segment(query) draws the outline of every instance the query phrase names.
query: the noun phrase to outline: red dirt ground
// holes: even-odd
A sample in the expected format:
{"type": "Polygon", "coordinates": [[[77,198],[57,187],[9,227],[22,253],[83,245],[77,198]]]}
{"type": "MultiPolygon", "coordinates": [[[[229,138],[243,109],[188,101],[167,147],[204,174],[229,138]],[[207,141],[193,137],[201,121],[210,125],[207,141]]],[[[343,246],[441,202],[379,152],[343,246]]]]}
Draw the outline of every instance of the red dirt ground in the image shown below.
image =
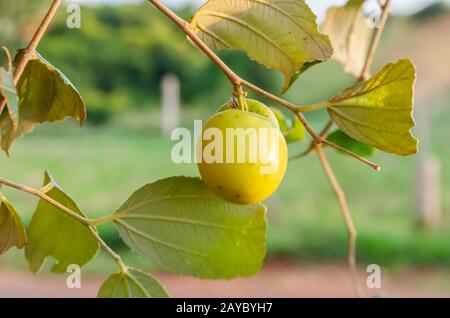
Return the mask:
{"type": "MultiPolygon", "coordinates": [[[[250,278],[241,278],[229,281],[208,281],[161,273],[155,275],[166,287],[170,294],[174,297],[354,297],[354,292],[350,283],[347,268],[343,265],[301,265],[286,263],[268,263],[258,275],[250,278]]],[[[0,297],[95,297],[99,287],[105,278],[97,277],[82,278],[82,289],[68,289],[65,284],[65,276],[49,276],[43,275],[35,277],[28,273],[5,270],[0,270],[0,297]]],[[[405,270],[386,273],[382,273],[382,288],[377,290],[364,289],[366,296],[413,297],[450,297],[450,273],[431,269],[425,270],[405,270]]],[[[361,271],[360,276],[361,283],[364,285],[367,275],[361,271]]]]}

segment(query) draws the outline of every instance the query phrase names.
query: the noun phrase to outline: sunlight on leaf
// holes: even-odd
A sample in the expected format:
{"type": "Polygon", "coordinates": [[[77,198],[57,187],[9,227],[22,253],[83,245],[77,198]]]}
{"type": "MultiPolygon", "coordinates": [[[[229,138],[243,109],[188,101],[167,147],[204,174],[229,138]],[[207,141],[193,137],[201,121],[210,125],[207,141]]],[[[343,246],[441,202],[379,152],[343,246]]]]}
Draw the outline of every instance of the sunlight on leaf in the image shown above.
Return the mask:
{"type": "Polygon", "coordinates": [[[111,275],[103,284],[100,289],[97,296],[99,298],[168,298],[169,296],[163,286],[155,279],[148,274],[138,270],[128,268],[126,272],[122,272],[111,275]]]}
{"type": "MultiPolygon", "coordinates": [[[[33,273],[37,273],[43,266],[47,257],[52,256],[57,262],[52,268],[52,272],[59,273],[65,273],[68,265],[72,264],[76,264],[81,267],[94,257],[99,249],[99,244],[94,236],[87,227],[63,212],[46,201],[41,199],[38,203],[37,207],[30,222],[27,233],[28,233],[29,241],[25,249],[25,254],[29,264],[30,269],[33,273]]],[[[45,191],[47,195],[66,207],[77,213],[80,217],[84,215],[73,200],[62,191],[46,171],[44,181],[44,186],[51,185],[50,190],[45,191]]]]}
{"type": "Polygon", "coordinates": [[[6,253],[10,248],[14,246],[20,249],[24,247],[26,243],[27,239],[25,229],[21,219],[19,215],[11,204],[7,200],[0,192],[0,255],[6,253]]]}
{"type": "Polygon", "coordinates": [[[4,109],[0,116],[0,124],[1,148],[9,155],[9,149],[14,137],[17,127],[17,123],[16,121],[18,109],[18,98],[16,89],[14,83],[14,79],[13,68],[9,53],[5,47],[3,49],[7,58],[7,70],[0,66],[0,101],[2,96],[6,99],[6,109],[4,109]]]}
{"type": "MultiPolygon", "coordinates": [[[[78,92],[70,81],[57,69],[52,66],[36,52],[35,56],[28,63],[17,85],[17,90],[19,98],[18,114],[18,126],[15,132],[9,131],[4,133],[12,136],[4,146],[5,151],[9,149],[13,141],[23,135],[32,131],[33,127],[37,124],[47,122],[51,123],[61,121],[68,117],[72,117],[82,124],[86,117],[85,107],[82,99],[78,92]]],[[[24,54],[20,50],[18,54],[24,54]]],[[[16,56],[16,62],[19,57],[16,56]]]]}
{"type": "Polygon", "coordinates": [[[304,0],[294,0],[290,1],[278,0],[237,0],[233,1],[209,0],[195,14],[190,25],[192,30],[213,50],[217,50],[226,48],[244,50],[250,58],[272,69],[276,69],[282,72],[285,77],[283,92],[287,91],[292,83],[304,69],[304,65],[311,65],[318,61],[328,60],[332,53],[332,48],[328,37],[320,33],[316,22],[316,18],[304,0]]]}
{"type": "Polygon", "coordinates": [[[345,71],[357,77],[361,75],[362,70],[364,66],[372,31],[367,25],[366,18],[363,14],[362,9],[364,4],[364,0],[350,0],[344,7],[333,7],[328,9],[325,20],[320,28],[322,33],[329,35],[334,51],[333,58],[337,60],[343,64],[345,71]]]}
{"type": "Polygon", "coordinates": [[[251,276],[260,270],[265,254],[266,223],[265,218],[266,207],[262,205],[241,205],[224,201],[207,188],[199,178],[173,177],[147,185],[135,192],[113,216],[113,220],[126,244],[133,250],[146,257],[163,270],[205,278],[232,278],[238,276],[251,276]]]}
{"type": "Polygon", "coordinates": [[[341,130],[351,137],[361,142],[386,152],[404,156],[417,153],[418,140],[412,135],[411,130],[415,124],[413,117],[413,90],[415,79],[415,65],[409,60],[405,59],[393,64],[388,64],[378,73],[366,82],[357,84],[329,101],[328,113],[341,130]]]}

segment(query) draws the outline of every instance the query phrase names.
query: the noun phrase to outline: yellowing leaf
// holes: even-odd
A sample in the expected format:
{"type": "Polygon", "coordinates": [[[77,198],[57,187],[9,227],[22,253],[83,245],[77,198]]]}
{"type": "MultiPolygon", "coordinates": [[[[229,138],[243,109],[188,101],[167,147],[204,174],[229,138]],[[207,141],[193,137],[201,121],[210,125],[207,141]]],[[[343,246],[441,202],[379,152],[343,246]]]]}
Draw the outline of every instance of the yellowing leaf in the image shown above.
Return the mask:
{"type": "Polygon", "coordinates": [[[14,79],[12,63],[10,59],[9,50],[8,52],[6,48],[2,48],[5,50],[7,59],[8,69],[4,69],[3,67],[0,67],[0,100],[2,100],[2,95],[6,100],[6,107],[0,115],[0,135],[1,139],[0,144],[1,148],[8,153],[9,147],[14,137],[17,127],[16,117],[18,109],[18,98],[16,89],[14,83],[14,79]]]}
{"type": "Polygon", "coordinates": [[[10,59],[9,51],[5,48],[3,48],[6,54],[8,67],[5,69],[2,67],[0,67],[0,92],[6,99],[7,105],[13,113],[16,113],[18,109],[18,98],[16,89],[14,83],[14,75],[12,63],[10,59]]]}
{"type": "Polygon", "coordinates": [[[412,116],[413,110],[413,90],[415,79],[415,67],[410,60],[401,60],[394,64],[388,64],[377,74],[366,82],[357,84],[329,101],[328,113],[341,130],[351,137],[361,142],[386,152],[404,156],[416,153],[418,141],[412,134],[411,130],[415,124],[412,116]]]}
{"type": "Polygon", "coordinates": [[[365,0],[349,0],[345,6],[341,7],[333,7],[328,10],[325,20],[321,26],[320,30],[325,34],[329,35],[334,51],[333,58],[337,60],[343,64],[345,71],[357,77],[360,76],[364,65],[372,32],[367,24],[366,19],[362,13],[362,8],[365,0]]]}
{"type": "Polygon", "coordinates": [[[287,91],[291,84],[303,70],[316,62],[328,59],[332,53],[332,48],[328,37],[320,33],[318,29],[315,16],[303,0],[235,0],[231,1],[217,0],[208,0],[195,14],[190,25],[193,31],[213,50],[226,49],[237,49],[245,51],[250,58],[268,67],[281,71],[285,77],[283,92],[287,91]]]}
{"type": "Polygon", "coordinates": [[[10,247],[16,246],[19,250],[25,246],[27,239],[24,226],[20,217],[14,208],[0,192],[0,255],[8,251],[10,247]]]}
{"type": "MultiPolygon", "coordinates": [[[[30,269],[33,273],[37,273],[42,267],[46,259],[50,256],[54,258],[57,262],[52,268],[52,272],[59,273],[65,273],[68,265],[75,264],[82,266],[95,256],[99,248],[99,244],[94,236],[87,227],[63,212],[46,201],[41,199],[38,203],[36,210],[33,215],[28,230],[29,241],[25,249],[25,254],[29,264],[30,269]]],[[[85,216],[84,215],[73,200],[62,191],[46,171],[44,181],[44,185],[47,189],[46,194],[58,202],[71,210],[81,216],[85,216]]]]}
{"type": "Polygon", "coordinates": [[[144,186],[137,191],[113,214],[112,218],[126,244],[133,250],[150,260],[163,270],[204,278],[229,278],[253,275],[261,268],[265,253],[266,222],[265,217],[266,208],[262,205],[240,205],[225,201],[210,191],[199,178],[173,177],[144,186]]]}
{"type": "Polygon", "coordinates": [[[97,296],[99,298],[168,298],[169,296],[162,285],[159,282],[149,275],[141,271],[129,268],[128,268],[126,272],[122,272],[111,275],[103,284],[100,289],[97,296]]]}
{"type": "MultiPolygon", "coordinates": [[[[19,97],[19,111],[18,126],[16,131],[10,139],[8,143],[5,142],[3,149],[8,151],[13,140],[31,131],[36,124],[47,122],[55,122],[63,120],[71,116],[81,123],[86,119],[85,107],[82,99],[78,92],[70,81],[57,69],[51,65],[37,53],[28,63],[17,85],[17,90],[19,97]]],[[[18,54],[23,54],[20,50],[18,54]]]]}
{"type": "Polygon", "coordinates": [[[1,141],[0,143],[1,149],[5,151],[9,155],[10,146],[15,138],[17,124],[14,117],[9,108],[6,108],[0,116],[0,133],[1,141]]]}

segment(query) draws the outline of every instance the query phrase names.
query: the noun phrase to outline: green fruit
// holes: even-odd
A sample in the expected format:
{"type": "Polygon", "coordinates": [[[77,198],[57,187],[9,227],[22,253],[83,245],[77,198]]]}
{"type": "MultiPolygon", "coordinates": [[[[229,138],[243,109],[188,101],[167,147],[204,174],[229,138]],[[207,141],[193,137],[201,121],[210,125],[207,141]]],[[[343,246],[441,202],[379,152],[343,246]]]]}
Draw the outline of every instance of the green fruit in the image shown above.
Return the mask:
{"type": "MultiPolygon", "coordinates": [[[[207,121],[203,128],[202,134],[210,128],[220,132],[224,139],[223,145],[229,145],[226,132],[228,128],[243,129],[254,128],[257,133],[259,146],[267,144],[267,151],[263,156],[259,155],[259,151],[245,143],[239,144],[234,136],[232,140],[234,147],[223,146],[222,162],[199,162],[198,167],[202,178],[208,187],[220,196],[229,201],[241,204],[255,204],[263,201],[273,194],[279,186],[285,174],[287,166],[288,152],[285,140],[279,129],[276,119],[272,119],[270,115],[262,116],[259,111],[269,109],[259,102],[251,101],[251,109],[258,109],[259,113],[223,107],[207,121]],[[245,155],[245,161],[236,160],[232,163],[226,162],[227,154],[232,149],[234,156],[242,150],[245,155]],[[275,133],[270,135],[263,133],[264,129],[269,129],[275,133]],[[263,170],[269,166],[275,168],[269,172],[263,170]],[[250,160],[257,152],[256,160],[250,160]],[[277,138],[274,144],[270,138],[277,138]]],[[[201,139],[198,146],[205,155],[205,147],[209,147],[212,141],[201,139]]]]}
{"type": "MultiPolygon", "coordinates": [[[[269,119],[270,120],[278,127],[279,127],[279,123],[276,116],[272,110],[272,109],[267,106],[264,104],[256,100],[251,99],[247,99],[248,111],[259,115],[269,119]]],[[[238,109],[231,104],[231,102],[228,102],[220,107],[217,111],[217,113],[227,110],[236,109],[238,109]]]]}

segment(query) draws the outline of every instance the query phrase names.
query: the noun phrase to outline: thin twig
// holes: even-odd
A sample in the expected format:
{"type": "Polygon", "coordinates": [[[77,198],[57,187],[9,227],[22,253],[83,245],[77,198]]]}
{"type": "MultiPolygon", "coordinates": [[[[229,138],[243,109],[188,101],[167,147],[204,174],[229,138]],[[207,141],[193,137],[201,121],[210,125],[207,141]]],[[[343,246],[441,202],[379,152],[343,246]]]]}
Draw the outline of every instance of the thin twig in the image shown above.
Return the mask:
{"type": "MultiPolygon", "coordinates": [[[[303,152],[297,155],[290,157],[289,160],[292,160],[299,159],[306,156],[312,152],[315,148],[316,143],[315,145],[314,141],[312,141],[307,149],[303,152]]],[[[334,123],[332,120],[329,120],[320,133],[320,136],[325,139],[330,129],[333,127],[334,123]]]]}
{"type": "Polygon", "coordinates": [[[338,182],[330,166],[327,158],[325,154],[323,149],[323,145],[316,145],[316,149],[321,163],[326,175],[338,199],[341,211],[344,218],[345,222],[348,232],[348,264],[350,268],[352,276],[353,285],[358,296],[362,296],[362,292],[359,286],[357,274],[356,261],[356,242],[357,232],[355,227],[353,221],[346,199],[345,194],[338,182]]]}
{"type": "Polygon", "coordinates": [[[23,185],[4,179],[0,178],[0,185],[4,185],[29,194],[36,196],[52,205],[67,215],[71,217],[88,228],[95,237],[99,243],[103,248],[114,260],[121,270],[125,270],[126,268],[121,259],[121,257],[110,248],[99,235],[95,227],[90,220],[80,215],[74,211],[66,207],[46,194],[45,192],[50,191],[52,187],[46,186],[42,189],[38,189],[23,185]]]}
{"type": "Polygon", "coordinates": [[[273,101],[290,110],[295,113],[308,132],[317,143],[321,143],[322,141],[319,135],[314,131],[312,127],[306,119],[298,110],[297,106],[281,98],[268,92],[249,82],[245,80],[241,79],[241,85],[242,85],[252,90],[260,95],[272,100],[273,101]]]}
{"type": "MultiPolygon", "coordinates": [[[[43,19],[37,29],[31,40],[27,46],[24,50],[22,55],[21,55],[14,72],[14,82],[16,86],[29,60],[32,58],[39,43],[45,33],[57,10],[62,1],[63,0],[54,0],[51,6],[43,19]]],[[[6,98],[3,98],[0,103],[0,114],[1,114],[6,104],[6,98]]]]}
{"type": "MultiPolygon", "coordinates": [[[[351,272],[353,284],[355,291],[359,296],[364,296],[358,282],[358,274],[356,264],[356,241],[357,233],[346,199],[345,194],[338,182],[324,153],[322,145],[313,145],[313,142],[305,153],[307,154],[315,147],[321,162],[322,166],[339,201],[341,211],[344,218],[348,233],[348,262],[351,272]]],[[[358,81],[365,81],[369,76],[374,57],[380,42],[382,34],[390,12],[391,0],[387,0],[382,7],[382,17],[380,23],[369,47],[365,63],[358,81]]],[[[325,138],[334,123],[330,120],[326,125],[322,131],[321,136],[325,138]]]]}
{"type": "Polygon", "coordinates": [[[370,161],[369,160],[358,155],[356,155],[352,152],[345,148],[335,144],[326,139],[323,139],[323,144],[325,144],[329,146],[334,146],[332,147],[340,151],[357,159],[373,168],[374,170],[379,171],[381,170],[381,167],[378,165],[370,161]]]}
{"type": "Polygon", "coordinates": [[[126,271],[127,267],[123,262],[119,254],[116,253],[100,236],[96,229],[96,227],[91,225],[92,226],[88,226],[88,227],[91,232],[95,237],[104,250],[109,254],[118,266],[122,272],[126,271]]]}
{"type": "Polygon", "coordinates": [[[189,23],[180,17],[161,2],[156,0],[147,0],[157,8],[179,27],[195,44],[198,47],[221,69],[233,85],[240,85],[241,80],[239,76],[224,63],[204,42],[190,30],[189,23]]]}
{"type": "MultiPolygon", "coordinates": [[[[0,184],[16,189],[20,191],[28,193],[38,197],[46,201],[50,204],[54,206],[69,216],[75,219],[79,222],[85,225],[90,225],[89,220],[68,208],[63,205],[47,195],[44,191],[34,188],[19,184],[10,181],[2,178],[0,178],[0,184]]],[[[50,189],[46,188],[48,192],[48,190],[50,189]]]]}
{"type": "Polygon", "coordinates": [[[310,112],[328,108],[332,106],[332,105],[329,101],[325,101],[323,102],[322,102],[314,104],[302,106],[297,107],[297,112],[303,113],[306,112],[310,112]]]}
{"type": "Polygon", "coordinates": [[[374,57],[380,43],[383,32],[390,13],[390,11],[392,0],[387,0],[384,5],[381,6],[382,12],[381,18],[374,35],[371,42],[363,69],[362,68],[361,74],[359,80],[362,81],[366,80],[370,75],[370,69],[373,63],[374,57]]]}
{"type": "Polygon", "coordinates": [[[239,76],[220,59],[190,28],[188,22],[183,19],[158,0],[147,0],[163,13],[183,31],[193,43],[201,49],[223,72],[233,85],[233,87],[240,85],[244,86],[261,95],[281,105],[295,113],[316,144],[320,144],[325,143],[332,147],[345,152],[354,158],[368,165],[377,170],[379,169],[378,165],[374,164],[358,155],[333,143],[326,141],[318,135],[300,111],[301,108],[277,96],[270,93],[243,79],[239,76]]]}

